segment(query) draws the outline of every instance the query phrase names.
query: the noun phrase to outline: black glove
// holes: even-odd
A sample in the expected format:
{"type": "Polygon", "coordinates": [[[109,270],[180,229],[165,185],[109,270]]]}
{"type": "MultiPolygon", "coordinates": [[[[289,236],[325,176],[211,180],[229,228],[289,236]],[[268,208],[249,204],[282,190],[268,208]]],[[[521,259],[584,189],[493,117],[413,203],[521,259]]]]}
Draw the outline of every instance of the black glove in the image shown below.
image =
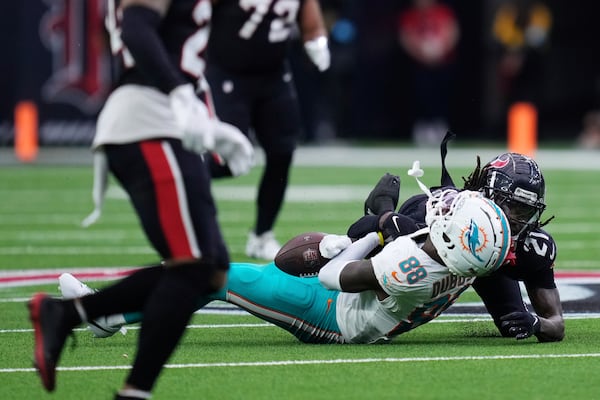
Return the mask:
{"type": "Polygon", "coordinates": [[[538,316],[527,312],[516,311],[500,317],[501,324],[500,329],[504,337],[505,336],[514,337],[518,340],[525,339],[540,332],[541,325],[538,316]]]}
{"type": "Polygon", "coordinates": [[[384,213],[379,216],[379,229],[382,233],[384,240],[394,240],[400,236],[406,235],[415,232],[418,228],[414,220],[401,214],[395,213],[384,213]]]}
{"type": "Polygon", "coordinates": [[[347,235],[352,239],[359,239],[365,236],[371,232],[375,232],[379,231],[379,216],[375,215],[368,215],[362,217],[355,222],[349,227],[347,231],[347,235]]]}

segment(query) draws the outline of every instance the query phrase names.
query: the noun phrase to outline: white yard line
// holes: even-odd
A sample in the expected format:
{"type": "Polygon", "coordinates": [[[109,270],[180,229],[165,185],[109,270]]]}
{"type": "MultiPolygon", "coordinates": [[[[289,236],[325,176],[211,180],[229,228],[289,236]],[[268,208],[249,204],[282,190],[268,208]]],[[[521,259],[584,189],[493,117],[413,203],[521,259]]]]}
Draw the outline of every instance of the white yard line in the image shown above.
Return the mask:
{"type": "MultiPolygon", "coordinates": [[[[492,322],[492,318],[488,316],[483,316],[484,314],[471,313],[467,314],[446,314],[429,322],[433,324],[442,323],[442,324],[455,323],[492,322]]],[[[223,329],[272,328],[281,329],[273,324],[265,322],[263,323],[244,323],[222,324],[192,324],[187,326],[187,329],[223,329]]],[[[564,319],[569,320],[594,319],[600,319],[600,313],[564,313],[564,319]]],[[[22,329],[0,329],[0,334],[33,333],[33,328],[24,328],[22,329]]],[[[135,331],[140,329],[140,325],[131,325],[126,328],[127,331],[131,330],[135,331]]],[[[250,315],[241,309],[239,313],[226,312],[229,315],[250,315]]],[[[88,328],[75,328],[74,331],[79,332],[87,332],[88,328]]],[[[198,311],[197,314],[202,314],[202,311],[198,311]]]]}
{"type": "MultiPolygon", "coordinates": [[[[427,357],[385,358],[332,359],[310,360],[285,360],[253,362],[190,363],[184,364],[166,364],[164,368],[175,369],[208,368],[223,367],[227,368],[234,367],[258,367],[281,366],[312,365],[360,364],[371,363],[396,363],[419,362],[462,361],[485,361],[527,359],[553,359],[576,358],[600,358],[600,353],[581,353],[579,354],[528,354],[506,355],[477,356],[427,357]]],[[[64,367],[56,367],[57,371],[70,371],[74,372],[87,371],[118,370],[126,370],[132,368],[123,364],[122,366],[86,366],[64,367]]],[[[7,373],[24,372],[28,373],[37,371],[33,368],[2,368],[0,373],[7,373]]]]}

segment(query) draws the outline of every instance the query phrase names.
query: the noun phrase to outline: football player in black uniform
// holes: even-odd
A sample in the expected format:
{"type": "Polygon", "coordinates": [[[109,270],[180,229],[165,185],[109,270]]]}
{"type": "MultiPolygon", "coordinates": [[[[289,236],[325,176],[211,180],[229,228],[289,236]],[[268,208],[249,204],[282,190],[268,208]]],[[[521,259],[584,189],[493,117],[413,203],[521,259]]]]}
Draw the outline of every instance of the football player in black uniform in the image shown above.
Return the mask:
{"type": "MultiPolygon", "coordinates": [[[[556,286],[553,269],[556,256],[556,245],[551,235],[540,227],[550,221],[540,222],[541,215],[545,208],[545,181],[537,163],[532,158],[516,153],[504,153],[489,162],[481,169],[477,159],[477,167],[465,181],[464,189],[483,191],[487,197],[494,200],[508,214],[513,234],[513,250],[506,263],[496,272],[490,276],[477,278],[473,285],[503,336],[523,339],[535,335],[540,342],[559,341],[564,338],[564,322],[559,293],[556,286]],[[530,313],[523,301],[518,281],[524,283],[535,314],[530,313]]],[[[417,195],[410,198],[401,205],[397,213],[393,212],[398,202],[400,179],[387,173],[380,180],[365,202],[365,213],[369,214],[357,221],[348,231],[349,237],[360,237],[370,230],[384,230],[393,236],[409,233],[424,224],[426,195],[417,195]]],[[[446,141],[453,136],[448,135],[442,144],[442,176],[440,188],[455,186],[445,167],[446,141]]]]}
{"type": "Polygon", "coordinates": [[[253,146],[238,129],[210,117],[213,113],[199,97],[205,89],[203,52],[206,46],[212,7],[209,0],[123,0],[120,6],[109,0],[107,23],[115,56],[120,57],[124,68],[116,88],[109,97],[99,117],[93,148],[105,156],[110,170],[127,192],[148,239],[164,261],[152,267],[142,269],[121,281],[94,294],[71,300],[53,299],[44,294],[37,294],[28,304],[35,333],[34,362],[46,390],[54,391],[56,367],[67,337],[77,324],[115,313],[144,311],[136,359],[123,387],[116,395],[117,399],[147,399],[165,363],[175,349],[200,298],[221,288],[226,279],[229,257],[216,217],[216,209],[210,190],[210,177],[201,153],[214,150],[226,159],[231,169],[241,172],[251,169],[253,146]]]}
{"type": "MultiPolygon", "coordinates": [[[[290,40],[298,29],[308,55],[319,70],[324,71],[329,67],[330,61],[327,38],[320,7],[317,0],[276,0],[272,1],[256,0],[214,0],[213,7],[212,27],[207,52],[207,74],[218,116],[221,120],[234,125],[247,135],[252,132],[265,154],[265,165],[258,189],[256,205],[256,223],[249,233],[245,252],[249,257],[272,260],[280,247],[272,230],[282,206],[288,182],[288,175],[301,125],[299,106],[287,55],[290,40]]],[[[216,157],[211,157],[211,175],[215,177],[231,175],[224,164],[216,157]]]]}

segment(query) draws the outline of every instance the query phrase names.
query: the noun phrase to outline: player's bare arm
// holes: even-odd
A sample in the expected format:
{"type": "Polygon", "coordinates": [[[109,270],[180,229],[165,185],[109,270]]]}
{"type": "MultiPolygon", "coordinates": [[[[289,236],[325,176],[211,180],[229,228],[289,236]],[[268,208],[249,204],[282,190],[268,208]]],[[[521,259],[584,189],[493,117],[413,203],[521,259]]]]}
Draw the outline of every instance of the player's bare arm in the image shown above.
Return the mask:
{"type": "Polygon", "coordinates": [[[331,62],[331,57],[328,46],[327,31],[325,27],[321,11],[320,6],[317,0],[306,0],[303,5],[299,15],[299,25],[306,53],[318,69],[322,72],[328,69],[331,62]]]}
{"type": "Polygon", "coordinates": [[[538,316],[540,321],[540,331],[536,335],[539,341],[543,342],[554,341],[559,341],[563,339],[565,330],[562,308],[558,288],[550,289],[535,287],[537,288],[527,288],[529,297],[533,308],[538,316]]]}
{"type": "Polygon", "coordinates": [[[363,259],[378,246],[382,244],[381,236],[374,232],[371,232],[364,237],[354,242],[339,254],[332,259],[319,270],[319,280],[325,288],[348,292],[358,292],[366,290],[376,290],[380,299],[388,297],[380,286],[376,278],[371,261],[363,259]]]}
{"type": "Polygon", "coordinates": [[[348,292],[359,292],[369,290],[375,291],[379,300],[385,299],[388,295],[381,287],[376,277],[370,260],[359,260],[350,262],[345,266],[340,275],[340,284],[343,291],[348,292]]]}

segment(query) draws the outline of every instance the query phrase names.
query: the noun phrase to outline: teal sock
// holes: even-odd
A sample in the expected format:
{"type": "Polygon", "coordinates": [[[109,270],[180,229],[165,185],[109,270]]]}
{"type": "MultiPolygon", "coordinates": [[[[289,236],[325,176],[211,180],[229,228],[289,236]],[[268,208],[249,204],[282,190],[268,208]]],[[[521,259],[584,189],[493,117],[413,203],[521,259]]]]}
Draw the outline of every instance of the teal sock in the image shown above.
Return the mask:
{"type": "Polygon", "coordinates": [[[125,323],[130,324],[136,323],[141,321],[142,319],[142,313],[140,312],[130,312],[132,313],[127,313],[123,314],[123,316],[125,323]]]}

